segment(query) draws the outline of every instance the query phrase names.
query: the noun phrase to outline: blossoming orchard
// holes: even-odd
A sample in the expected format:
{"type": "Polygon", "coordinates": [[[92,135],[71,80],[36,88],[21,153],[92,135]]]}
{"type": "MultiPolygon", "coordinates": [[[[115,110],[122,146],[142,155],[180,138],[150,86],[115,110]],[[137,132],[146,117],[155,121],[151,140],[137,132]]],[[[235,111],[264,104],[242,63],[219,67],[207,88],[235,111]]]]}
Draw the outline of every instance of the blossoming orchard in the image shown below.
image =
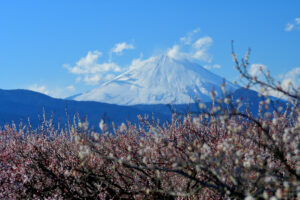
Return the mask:
{"type": "Polygon", "coordinates": [[[63,128],[59,127],[55,128],[52,120],[45,119],[37,129],[32,129],[29,123],[25,125],[7,125],[0,131],[0,199],[7,199],[248,199],[300,199],[300,111],[299,106],[300,94],[298,88],[292,87],[285,89],[271,77],[268,71],[261,69],[263,77],[253,77],[248,72],[248,54],[239,62],[233,51],[233,58],[237,69],[246,83],[245,87],[259,86],[264,91],[271,90],[282,94],[286,101],[283,106],[278,106],[271,110],[272,101],[266,96],[259,104],[257,115],[253,115],[249,110],[243,108],[243,100],[234,101],[223,85],[224,98],[217,98],[212,90],[211,96],[213,103],[209,106],[199,103],[199,112],[182,115],[174,112],[171,122],[164,124],[139,116],[140,124],[123,123],[120,127],[112,126],[101,121],[99,125],[101,132],[97,133],[88,128],[88,122],[75,118],[73,123],[63,128]]]}

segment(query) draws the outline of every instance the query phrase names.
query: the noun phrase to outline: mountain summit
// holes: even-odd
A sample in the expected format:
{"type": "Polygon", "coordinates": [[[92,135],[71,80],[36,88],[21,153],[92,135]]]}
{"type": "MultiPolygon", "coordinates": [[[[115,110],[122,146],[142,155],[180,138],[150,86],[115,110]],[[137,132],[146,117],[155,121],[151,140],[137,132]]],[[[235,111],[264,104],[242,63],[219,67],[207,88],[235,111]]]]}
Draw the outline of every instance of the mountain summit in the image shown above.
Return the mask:
{"type": "MultiPolygon", "coordinates": [[[[193,103],[195,99],[200,99],[203,101],[210,101],[210,93],[214,88],[218,95],[222,93],[220,87],[224,80],[223,78],[218,76],[207,70],[201,66],[186,59],[178,59],[172,58],[166,55],[161,55],[159,56],[155,56],[143,61],[138,61],[134,62],[129,71],[125,72],[112,80],[107,82],[92,90],[75,97],[74,100],[95,101],[123,105],[148,104],[180,104],[193,103]]],[[[226,81],[226,87],[227,91],[232,91],[238,88],[231,83],[226,81]]]]}

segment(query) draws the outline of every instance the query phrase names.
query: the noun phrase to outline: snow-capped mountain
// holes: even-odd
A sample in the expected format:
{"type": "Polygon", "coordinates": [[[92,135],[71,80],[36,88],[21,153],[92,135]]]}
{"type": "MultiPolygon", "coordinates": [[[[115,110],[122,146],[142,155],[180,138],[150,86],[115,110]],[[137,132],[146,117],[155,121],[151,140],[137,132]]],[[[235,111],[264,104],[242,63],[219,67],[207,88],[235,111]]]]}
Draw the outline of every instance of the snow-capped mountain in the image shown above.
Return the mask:
{"type": "MultiPolygon", "coordinates": [[[[161,55],[159,56],[155,56],[143,61],[138,61],[131,66],[129,71],[128,71],[92,90],[75,97],[74,100],[87,101],[95,101],[123,105],[150,104],[180,104],[193,103],[195,99],[200,99],[203,101],[210,101],[210,93],[214,88],[218,95],[222,93],[220,87],[224,80],[223,78],[214,74],[201,66],[186,59],[175,59],[165,55],[161,55]]],[[[238,88],[230,82],[226,82],[226,87],[227,91],[233,91],[238,88]]]]}

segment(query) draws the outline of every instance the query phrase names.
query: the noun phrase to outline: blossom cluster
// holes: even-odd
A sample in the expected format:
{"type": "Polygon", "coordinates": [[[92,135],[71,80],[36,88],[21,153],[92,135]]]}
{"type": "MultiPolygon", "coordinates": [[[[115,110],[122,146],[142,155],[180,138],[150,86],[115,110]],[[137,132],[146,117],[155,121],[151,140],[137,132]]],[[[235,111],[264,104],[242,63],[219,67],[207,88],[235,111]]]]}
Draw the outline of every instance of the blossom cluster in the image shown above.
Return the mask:
{"type": "Polygon", "coordinates": [[[268,199],[294,199],[299,198],[300,154],[300,118],[296,109],[294,113],[284,112],[274,112],[271,118],[263,116],[254,120],[245,120],[241,115],[217,114],[211,112],[209,116],[205,112],[195,115],[187,114],[184,118],[174,115],[171,122],[163,125],[140,117],[140,125],[123,124],[119,127],[115,127],[110,132],[106,130],[107,125],[101,120],[100,127],[103,133],[97,133],[90,130],[80,122],[73,124],[70,128],[60,129],[54,128],[53,124],[44,122],[36,131],[26,127],[6,126],[0,133],[0,199],[7,199],[74,199],[78,198],[107,199],[119,198],[140,199],[148,198],[157,199],[253,199],[257,198],[268,199]]]}

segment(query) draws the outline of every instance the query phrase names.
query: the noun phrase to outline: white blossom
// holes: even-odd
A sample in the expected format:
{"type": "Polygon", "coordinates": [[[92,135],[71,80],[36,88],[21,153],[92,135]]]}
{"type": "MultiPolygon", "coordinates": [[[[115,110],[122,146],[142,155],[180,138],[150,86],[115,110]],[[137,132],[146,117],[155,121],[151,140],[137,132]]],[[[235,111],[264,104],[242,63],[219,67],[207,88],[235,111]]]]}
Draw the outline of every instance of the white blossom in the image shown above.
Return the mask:
{"type": "Polygon", "coordinates": [[[120,127],[120,131],[123,132],[125,132],[127,129],[127,127],[125,123],[122,123],[120,127]]]}

